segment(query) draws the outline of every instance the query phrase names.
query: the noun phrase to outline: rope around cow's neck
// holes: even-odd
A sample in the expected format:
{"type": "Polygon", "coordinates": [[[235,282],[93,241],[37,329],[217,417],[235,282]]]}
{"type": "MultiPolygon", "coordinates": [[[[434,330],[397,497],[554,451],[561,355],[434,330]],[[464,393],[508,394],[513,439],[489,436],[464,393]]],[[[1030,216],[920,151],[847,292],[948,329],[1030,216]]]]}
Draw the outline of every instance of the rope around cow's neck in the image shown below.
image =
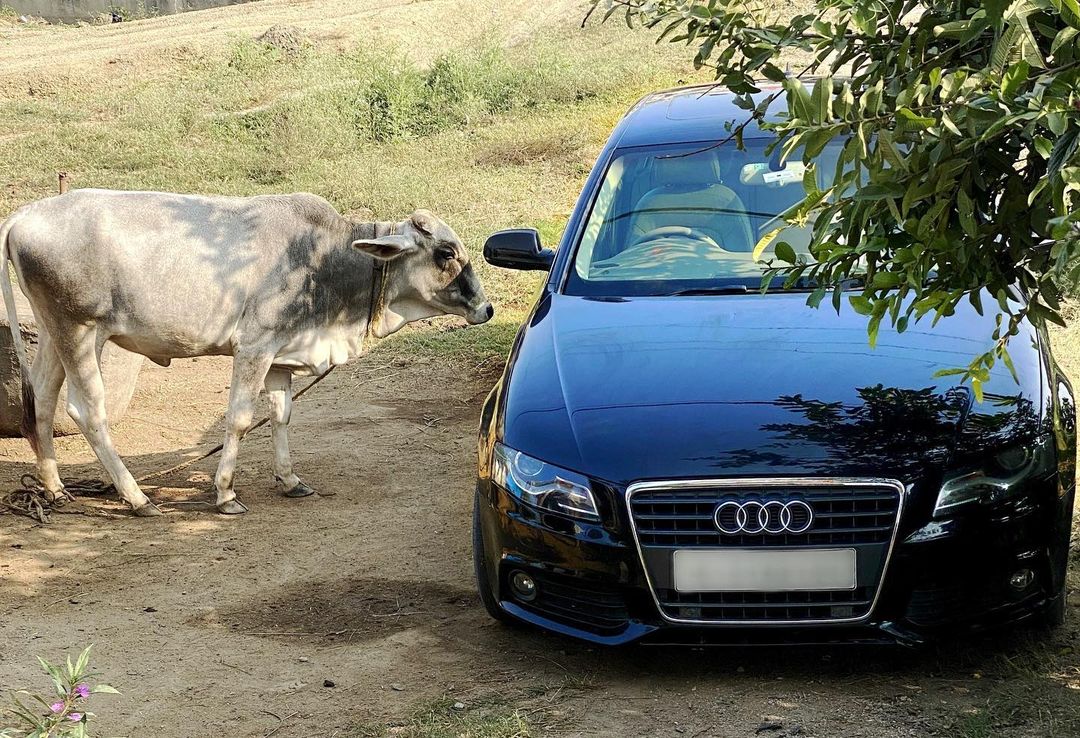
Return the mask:
{"type": "MultiPolygon", "coordinates": [[[[374,327],[382,315],[385,308],[385,296],[389,270],[387,265],[376,258],[372,256],[371,292],[369,299],[369,308],[368,321],[365,331],[365,340],[375,337],[374,327]]],[[[397,224],[391,224],[388,230],[388,234],[398,234],[397,224]]],[[[373,235],[378,236],[378,221],[372,225],[373,235]]]]}

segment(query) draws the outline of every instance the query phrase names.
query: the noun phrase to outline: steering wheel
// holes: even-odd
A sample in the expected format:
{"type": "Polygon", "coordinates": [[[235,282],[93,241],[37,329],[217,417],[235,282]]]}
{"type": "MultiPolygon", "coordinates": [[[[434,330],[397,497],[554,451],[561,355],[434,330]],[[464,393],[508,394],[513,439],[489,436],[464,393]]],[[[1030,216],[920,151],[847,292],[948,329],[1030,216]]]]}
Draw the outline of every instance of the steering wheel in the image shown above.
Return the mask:
{"type": "Polygon", "coordinates": [[[686,237],[705,243],[718,249],[724,250],[713,238],[700,229],[682,226],[663,226],[651,230],[641,235],[631,243],[629,248],[633,248],[639,245],[650,241],[673,236],[686,237]]]}

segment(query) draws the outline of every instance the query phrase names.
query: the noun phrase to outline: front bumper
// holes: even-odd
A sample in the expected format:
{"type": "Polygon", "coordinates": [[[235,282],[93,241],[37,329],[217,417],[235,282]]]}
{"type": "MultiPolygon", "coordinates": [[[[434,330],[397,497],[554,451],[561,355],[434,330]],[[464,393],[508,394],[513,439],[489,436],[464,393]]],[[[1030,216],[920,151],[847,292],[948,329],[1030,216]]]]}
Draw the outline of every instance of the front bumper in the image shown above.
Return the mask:
{"type": "Polygon", "coordinates": [[[1039,615],[1063,595],[1072,507],[1072,492],[1062,494],[1055,480],[1045,482],[1037,492],[1006,509],[978,509],[951,520],[921,524],[902,519],[896,543],[877,601],[866,619],[856,624],[842,623],[733,626],[727,623],[685,625],[664,617],[657,606],[630,531],[626,525],[591,524],[546,514],[524,504],[482,479],[477,504],[491,591],[506,615],[542,628],[600,644],[617,645],[635,641],[692,644],[891,643],[914,645],[953,634],[1016,624],[1039,615]],[[515,596],[508,579],[515,570],[527,573],[538,585],[535,599],[527,602],[515,596]],[[1030,584],[1018,589],[1009,582],[1015,573],[1025,568],[1035,574],[1030,584]]]}

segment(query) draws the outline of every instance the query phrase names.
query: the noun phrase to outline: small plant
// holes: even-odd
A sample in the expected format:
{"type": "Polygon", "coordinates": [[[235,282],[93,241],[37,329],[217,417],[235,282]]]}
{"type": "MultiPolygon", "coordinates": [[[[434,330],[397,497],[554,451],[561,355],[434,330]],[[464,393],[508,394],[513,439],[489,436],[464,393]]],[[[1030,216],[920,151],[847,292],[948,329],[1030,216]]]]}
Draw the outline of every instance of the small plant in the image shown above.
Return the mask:
{"type": "Polygon", "coordinates": [[[117,690],[105,683],[91,687],[89,681],[98,675],[89,669],[89,658],[91,647],[87,647],[73,664],[69,656],[64,667],[56,666],[39,657],[39,662],[52,681],[56,693],[54,697],[48,698],[21,689],[17,694],[31,698],[45,709],[37,712],[15,696],[14,705],[3,712],[3,719],[14,718],[21,724],[17,727],[0,727],[0,738],[86,738],[88,720],[94,715],[85,708],[91,694],[120,694],[117,690]]]}

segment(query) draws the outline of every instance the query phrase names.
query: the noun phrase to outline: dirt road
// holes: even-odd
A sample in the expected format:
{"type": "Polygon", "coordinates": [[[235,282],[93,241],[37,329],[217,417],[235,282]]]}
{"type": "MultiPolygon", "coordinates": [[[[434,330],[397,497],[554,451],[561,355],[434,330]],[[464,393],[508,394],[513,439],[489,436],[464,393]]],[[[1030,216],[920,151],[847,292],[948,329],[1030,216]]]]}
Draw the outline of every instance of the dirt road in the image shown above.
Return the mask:
{"type": "MultiPolygon", "coordinates": [[[[435,363],[396,363],[376,355],[338,371],[298,402],[293,420],[295,462],[306,480],[327,496],[290,501],[278,495],[271,478],[269,433],[257,430],[243,445],[237,487],[252,512],[239,518],[220,517],[208,505],[212,459],[166,478],[147,490],[169,513],[155,520],[129,518],[115,501],[87,500],[81,510],[118,516],[61,515],[48,527],[11,515],[0,516],[0,687],[44,687],[33,656],[55,657],[94,642],[96,666],[124,695],[96,698],[100,721],[95,734],[179,738],[210,736],[334,736],[404,733],[420,708],[443,696],[469,710],[519,711],[535,735],[648,736],[1021,736],[1076,735],[1080,711],[1079,612],[1067,629],[1044,644],[1024,635],[919,654],[888,650],[764,649],[592,649],[564,639],[492,624],[482,612],[473,593],[468,532],[474,436],[479,404],[495,377],[435,363]]],[[[148,364],[129,415],[117,432],[117,443],[136,475],[168,466],[216,444],[228,381],[227,362],[206,358],[163,369],[148,364]]],[[[65,476],[101,476],[81,438],[68,438],[59,445],[65,476]]],[[[32,458],[21,440],[0,441],[0,485],[12,486],[32,458]]]]}

